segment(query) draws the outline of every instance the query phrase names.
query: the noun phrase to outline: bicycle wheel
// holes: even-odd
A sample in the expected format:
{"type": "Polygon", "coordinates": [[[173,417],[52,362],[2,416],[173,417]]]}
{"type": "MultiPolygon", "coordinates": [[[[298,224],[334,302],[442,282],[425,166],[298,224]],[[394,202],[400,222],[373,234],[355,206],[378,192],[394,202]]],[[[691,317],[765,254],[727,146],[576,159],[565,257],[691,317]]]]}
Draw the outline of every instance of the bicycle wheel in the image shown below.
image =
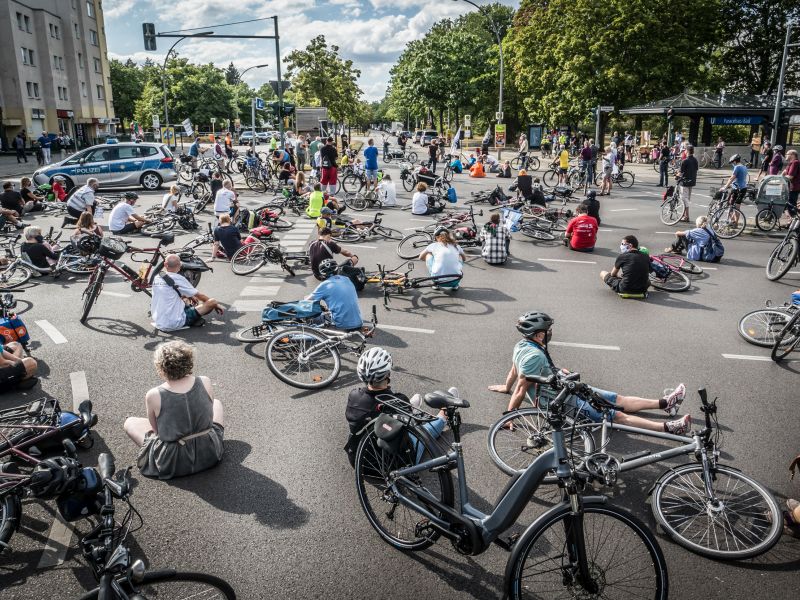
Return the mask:
{"type": "Polygon", "coordinates": [[[408,161],[412,163],[416,163],[418,159],[418,156],[416,152],[409,152],[407,156],[408,161]]]}
{"type": "Polygon", "coordinates": [[[357,174],[351,173],[342,178],[341,182],[342,190],[346,193],[354,193],[360,191],[364,185],[364,181],[357,174]]]}
{"type": "Polygon", "coordinates": [[[667,535],[680,545],[695,553],[715,559],[736,560],[756,557],[772,548],[782,533],[783,519],[780,508],[771,493],[757,481],[735,469],[720,464],[710,470],[710,479],[705,481],[703,466],[697,462],[671,469],[655,484],[650,504],[654,517],[667,535]],[[706,486],[710,487],[714,500],[707,499],[706,486]]]}
{"type": "Polygon", "coordinates": [[[356,211],[361,211],[365,210],[368,206],[368,202],[366,198],[363,194],[359,192],[353,193],[348,193],[345,197],[344,201],[346,205],[356,211]]]}
{"type": "Polygon", "coordinates": [[[672,226],[680,220],[685,211],[685,204],[683,200],[679,198],[671,197],[673,198],[668,198],[662,203],[660,217],[662,222],[666,225],[672,226]]]}
{"type": "MultiPolygon", "coordinates": [[[[427,438],[412,428],[408,429],[409,442],[406,453],[394,454],[377,446],[375,432],[370,428],[360,441],[356,452],[355,465],[356,485],[360,504],[368,520],[384,541],[399,550],[414,551],[427,548],[439,538],[440,534],[431,528],[425,527],[426,521],[422,516],[399,502],[389,485],[389,474],[395,470],[428,460],[439,454],[425,442],[427,438]]],[[[427,471],[408,477],[415,483],[423,487],[434,497],[447,506],[453,506],[454,496],[452,477],[449,471],[441,470],[437,472],[427,471]]]]}
{"type": "MultiPolygon", "coordinates": [[[[147,599],[162,598],[172,600],[236,600],[236,594],[232,587],[225,581],[215,576],[203,573],[179,572],[169,569],[164,570],[146,572],[141,582],[132,586],[127,576],[120,576],[116,581],[120,588],[132,597],[147,599]]],[[[99,595],[99,587],[81,596],[80,600],[96,600],[99,595]]],[[[112,593],[113,597],[118,598],[117,594],[112,593]]]]}
{"type": "Polygon", "coordinates": [[[0,497],[0,555],[5,548],[17,527],[21,516],[21,506],[17,497],[12,492],[0,497]]]}
{"type": "Polygon", "coordinates": [[[779,362],[796,349],[800,340],[800,311],[798,311],[784,327],[781,331],[777,333],[771,354],[772,361],[779,362]]]}
{"type": "Polygon", "coordinates": [[[533,171],[538,171],[540,167],[540,163],[539,159],[533,156],[529,156],[527,166],[528,166],[528,170],[533,171]]]}
{"type": "Polygon", "coordinates": [[[0,290],[6,290],[15,288],[20,286],[27,282],[32,277],[32,270],[23,265],[11,263],[13,264],[0,273],[0,290]]]}
{"type": "Polygon", "coordinates": [[[658,161],[656,161],[652,163],[654,171],[657,173],[661,172],[660,171],[660,162],[658,161]]]}
{"type": "Polygon", "coordinates": [[[337,242],[343,242],[352,243],[361,241],[363,239],[358,231],[354,227],[348,226],[336,232],[334,236],[337,242]]]}
{"type": "Polygon", "coordinates": [[[86,275],[92,273],[97,267],[99,263],[99,258],[91,256],[86,257],[77,255],[69,258],[64,264],[64,269],[71,274],[80,275],[86,275]]]}
{"type": "Polygon", "coordinates": [[[246,176],[245,181],[246,185],[252,190],[259,193],[263,193],[267,191],[267,186],[265,182],[260,177],[246,176]]]}
{"type": "MultiPolygon", "coordinates": [[[[539,456],[552,447],[552,428],[547,419],[547,411],[537,408],[523,408],[505,414],[491,427],[487,441],[490,457],[500,470],[508,475],[513,476],[523,471],[539,456]]],[[[572,438],[570,433],[573,420],[568,418],[565,427],[565,437],[569,445],[568,450],[578,463],[583,457],[596,451],[594,440],[588,428],[575,429],[576,436],[572,438]]],[[[555,483],[555,479],[551,478],[544,483],[555,483]]]]}
{"type": "Polygon", "coordinates": [[[411,175],[404,176],[406,177],[401,176],[403,188],[408,192],[411,192],[414,188],[416,184],[415,178],[411,175]]]}
{"type": "Polygon", "coordinates": [[[563,597],[570,598],[609,598],[620,597],[653,600],[666,600],[668,596],[668,574],[666,561],[654,535],[644,523],[627,511],[595,500],[583,499],[581,512],[573,517],[569,503],[561,503],[537,519],[518,540],[506,570],[506,593],[510,599],[563,597]],[[577,560],[574,536],[576,519],[581,526],[591,582],[582,581],[577,560]]]}
{"type": "Polygon", "coordinates": [[[785,239],[774,249],[769,258],[766,267],[766,275],[769,280],[776,281],[782,278],[794,265],[797,259],[800,242],[797,237],[792,236],[785,239]]]}
{"type": "Polygon", "coordinates": [[[292,228],[294,224],[290,221],[281,217],[275,217],[277,218],[265,220],[265,225],[269,228],[275,230],[281,231],[288,230],[292,228]]]}
{"type": "Polygon", "coordinates": [[[724,206],[716,211],[712,216],[710,220],[710,224],[712,228],[719,237],[725,239],[731,239],[736,237],[742,233],[746,226],[746,218],[742,212],[737,208],[730,206],[724,206]]]}
{"type": "Polygon", "coordinates": [[[680,270],[669,269],[668,273],[664,278],[651,271],[649,276],[651,285],[655,288],[666,291],[679,292],[685,291],[689,289],[691,284],[689,277],[680,270]]]}
{"type": "Polygon", "coordinates": [[[256,343],[268,340],[271,336],[273,329],[272,327],[261,324],[259,325],[242,328],[234,334],[234,338],[238,341],[245,343],[256,343]]]}
{"type": "Polygon", "coordinates": [[[622,188],[630,188],[634,183],[635,179],[635,175],[627,171],[622,171],[616,179],[615,181],[618,186],[622,188]]]}
{"type": "Polygon", "coordinates": [[[143,225],[140,230],[141,233],[148,235],[164,232],[173,229],[176,225],[176,220],[172,218],[166,218],[161,220],[143,225]]]}
{"type": "Polygon", "coordinates": [[[240,247],[231,258],[231,268],[234,273],[238,275],[248,275],[256,271],[268,262],[268,251],[266,246],[260,242],[251,242],[240,247]]]}
{"type": "Polygon", "coordinates": [[[552,223],[550,227],[551,231],[561,232],[565,232],[568,224],[569,220],[566,216],[560,215],[555,220],[550,223],[552,223]]]}
{"type": "Polygon", "coordinates": [[[424,232],[417,232],[408,235],[401,240],[398,245],[397,252],[398,256],[406,260],[416,259],[429,244],[433,242],[433,238],[432,234],[424,232]]]}
{"type": "Polygon", "coordinates": [[[778,222],[778,219],[773,211],[768,208],[764,208],[757,213],[755,221],[758,229],[765,232],[772,231],[778,222]]]}
{"type": "Polygon", "coordinates": [[[661,261],[686,273],[698,275],[703,273],[702,267],[686,259],[682,256],[677,254],[667,253],[659,255],[661,261]]]}
{"type": "Polygon", "coordinates": [[[88,317],[92,307],[100,293],[105,274],[105,270],[96,270],[93,274],[86,288],[83,293],[83,299],[84,301],[82,314],[80,318],[80,323],[85,323],[88,317]]]}
{"type": "Polygon", "coordinates": [[[542,177],[542,181],[544,185],[551,188],[556,186],[559,181],[559,174],[552,170],[547,170],[542,177]]]}
{"type": "Polygon", "coordinates": [[[699,164],[700,168],[707,168],[709,164],[709,158],[708,156],[705,152],[702,157],[700,159],[699,164]]]}
{"type": "Polygon", "coordinates": [[[551,241],[556,239],[556,236],[551,233],[538,228],[532,224],[531,225],[523,224],[519,232],[526,236],[537,240],[546,241],[551,241]]]}
{"type": "Polygon", "coordinates": [[[334,381],[340,372],[341,361],[338,349],[323,344],[328,340],[324,335],[306,327],[279,330],[275,332],[266,346],[265,357],[270,371],[283,382],[298,388],[309,389],[319,389],[325,387],[334,381]]]}
{"type": "Polygon", "coordinates": [[[748,342],[761,347],[773,347],[777,336],[791,319],[791,314],[784,309],[766,308],[752,311],[744,315],[740,320],[738,326],[739,334],[748,342]]]}
{"type": "Polygon", "coordinates": [[[398,241],[403,239],[404,235],[401,231],[389,227],[383,226],[377,226],[373,228],[373,232],[377,234],[386,239],[391,240],[398,241]]]}
{"type": "Polygon", "coordinates": [[[463,279],[463,274],[448,274],[442,275],[411,279],[410,288],[416,289],[433,287],[437,286],[442,287],[458,287],[455,285],[463,279]]]}

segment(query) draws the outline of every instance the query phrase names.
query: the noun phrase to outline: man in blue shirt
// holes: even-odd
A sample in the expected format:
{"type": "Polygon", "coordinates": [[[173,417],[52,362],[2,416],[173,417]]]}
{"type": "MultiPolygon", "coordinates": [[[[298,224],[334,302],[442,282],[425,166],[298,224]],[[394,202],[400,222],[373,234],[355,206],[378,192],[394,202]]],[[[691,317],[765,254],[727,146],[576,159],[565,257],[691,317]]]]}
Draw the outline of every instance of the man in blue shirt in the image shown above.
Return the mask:
{"type": "Polygon", "coordinates": [[[377,187],[378,159],[378,150],[374,145],[374,141],[371,137],[368,141],[368,147],[363,152],[365,159],[366,191],[369,192],[371,184],[377,187]]]}
{"type": "Polygon", "coordinates": [[[191,163],[193,168],[197,168],[197,160],[199,156],[201,151],[200,146],[200,139],[196,136],[194,140],[189,149],[188,154],[191,158],[191,163]]]}
{"type": "Polygon", "coordinates": [[[51,146],[52,142],[47,132],[48,131],[43,131],[41,136],[37,140],[42,150],[45,165],[49,165],[51,162],[51,146]]]}
{"type": "MultiPolygon", "coordinates": [[[[735,154],[730,158],[729,163],[733,165],[733,171],[726,184],[720,189],[725,190],[729,188],[733,188],[731,195],[730,203],[736,207],[739,208],[744,198],[747,189],[748,179],[748,172],[747,167],[741,164],[741,158],[739,154],[735,154]]],[[[734,211],[731,220],[733,225],[738,224],[738,212],[734,211]]]]}
{"type": "Polygon", "coordinates": [[[350,279],[342,275],[337,275],[338,265],[334,259],[326,259],[320,263],[318,269],[323,280],[312,293],[305,299],[314,301],[319,300],[324,301],[331,315],[334,327],[341,330],[348,331],[361,329],[363,321],[361,314],[355,287],[350,279]]]}

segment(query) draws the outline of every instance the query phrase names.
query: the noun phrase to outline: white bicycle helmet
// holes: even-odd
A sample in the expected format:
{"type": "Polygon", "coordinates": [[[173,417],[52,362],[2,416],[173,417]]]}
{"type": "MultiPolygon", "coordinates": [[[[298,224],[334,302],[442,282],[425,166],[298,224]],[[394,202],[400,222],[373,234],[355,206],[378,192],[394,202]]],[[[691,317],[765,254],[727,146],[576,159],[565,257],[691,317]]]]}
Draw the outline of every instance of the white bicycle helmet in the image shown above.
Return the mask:
{"type": "Polygon", "coordinates": [[[367,384],[373,384],[384,380],[390,375],[393,363],[391,355],[387,351],[380,347],[374,347],[365,352],[360,356],[357,367],[357,374],[361,381],[367,384]]]}

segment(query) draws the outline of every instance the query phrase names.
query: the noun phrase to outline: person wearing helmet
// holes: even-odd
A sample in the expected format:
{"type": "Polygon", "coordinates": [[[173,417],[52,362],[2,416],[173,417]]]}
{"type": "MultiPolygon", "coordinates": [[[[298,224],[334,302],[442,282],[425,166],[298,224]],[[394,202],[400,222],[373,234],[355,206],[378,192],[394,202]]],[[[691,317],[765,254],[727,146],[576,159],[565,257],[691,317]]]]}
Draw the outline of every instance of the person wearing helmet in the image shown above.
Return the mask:
{"type": "MultiPolygon", "coordinates": [[[[372,420],[383,412],[392,412],[392,406],[384,406],[390,398],[392,403],[408,405],[408,411],[420,407],[421,399],[417,393],[410,400],[406,395],[393,391],[390,386],[393,363],[391,355],[382,347],[372,347],[360,356],[357,366],[357,375],[366,386],[351,390],[348,395],[345,417],[349,425],[350,435],[345,449],[352,464],[354,466],[355,454],[360,438],[359,432],[372,420]]],[[[422,427],[435,439],[440,436],[446,424],[446,415],[444,410],[440,410],[435,420],[423,423],[422,427]]],[[[453,395],[458,396],[457,388],[450,388],[449,392],[453,395]]]]}
{"type": "Polygon", "coordinates": [[[769,164],[768,173],[770,175],[776,175],[780,174],[781,170],[783,169],[784,163],[783,147],[780,145],[775,145],[773,151],[773,155],[771,160],[769,164]]]}
{"type": "Polygon", "coordinates": [[[135,213],[133,208],[139,195],[134,192],[125,192],[122,202],[117,203],[112,210],[109,217],[109,228],[112,234],[118,235],[122,235],[139,231],[143,225],[150,222],[148,219],[135,213]]]}
{"type": "Polygon", "coordinates": [[[348,277],[338,274],[339,265],[332,257],[321,261],[318,267],[318,272],[323,280],[311,294],[307,296],[305,300],[324,301],[328,309],[333,326],[338,329],[345,331],[361,330],[363,321],[358,301],[358,296],[354,285],[348,277]]]}
{"type": "MultiPolygon", "coordinates": [[[[744,198],[747,189],[748,179],[748,170],[746,166],[741,163],[741,158],[739,154],[735,154],[730,158],[729,163],[734,167],[730,177],[720,190],[725,190],[731,188],[733,191],[729,200],[732,206],[739,208],[744,198]]],[[[733,211],[732,220],[734,226],[738,221],[738,212],[733,211]]]]}
{"type": "Polygon", "coordinates": [[[599,213],[600,207],[600,202],[597,198],[596,190],[589,190],[583,203],[587,208],[587,214],[592,217],[597,221],[598,227],[601,225],[601,221],[599,213]]]}
{"type": "MultiPolygon", "coordinates": [[[[548,314],[540,311],[529,311],[519,317],[516,326],[524,338],[515,345],[512,355],[512,365],[504,384],[488,386],[490,391],[511,395],[507,411],[517,410],[526,397],[534,406],[544,405],[555,397],[553,389],[543,387],[537,391],[535,385],[528,381],[527,377],[538,376],[546,377],[559,372],[548,352],[547,346],[552,337],[554,321],[548,314]]],[[[658,400],[627,396],[593,387],[593,391],[610,403],[620,407],[621,411],[611,410],[611,417],[614,422],[655,431],[662,431],[679,435],[687,432],[691,424],[691,418],[688,414],[677,420],[662,422],[635,416],[629,413],[660,408],[669,414],[676,414],[685,396],[685,386],[682,382],[669,394],[658,400]]],[[[574,396],[567,400],[579,413],[595,422],[602,422],[603,414],[586,401],[574,396]]],[[[564,373],[569,373],[568,369],[560,369],[564,373]]]]}
{"type": "Polygon", "coordinates": [[[355,266],[358,262],[358,256],[347,250],[340,247],[332,238],[332,229],[328,227],[319,228],[318,239],[310,244],[308,250],[310,265],[315,278],[320,281],[325,281],[319,271],[319,267],[322,261],[334,258],[335,255],[340,254],[348,259],[343,265],[355,266]]]}
{"type": "MultiPolygon", "coordinates": [[[[465,259],[465,255],[462,249],[456,242],[449,230],[444,227],[438,227],[434,233],[435,241],[427,246],[420,254],[418,258],[426,262],[430,276],[434,277],[455,275],[463,276],[462,264],[465,259]]],[[[460,284],[460,279],[455,281],[441,284],[441,286],[457,290],[460,284]]],[[[435,290],[440,286],[433,286],[435,290]]]]}

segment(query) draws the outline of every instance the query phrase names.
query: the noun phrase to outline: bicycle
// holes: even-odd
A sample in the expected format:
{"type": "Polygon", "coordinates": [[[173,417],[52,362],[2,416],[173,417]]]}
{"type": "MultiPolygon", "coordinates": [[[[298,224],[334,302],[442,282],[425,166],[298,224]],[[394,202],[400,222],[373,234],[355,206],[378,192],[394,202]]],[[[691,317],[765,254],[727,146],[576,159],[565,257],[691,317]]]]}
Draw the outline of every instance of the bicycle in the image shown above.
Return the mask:
{"type": "Polygon", "coordinates": [[[724,153],[719,156],[719,162],[716,157],[716,153],[712,154],[706,148],[698,159],[699,165],[702,168],[711,167],[717,169],[729,164],[729,157],[724,153]]]}
{"type": "Polygon", "coordinates": [[[373,335],[377,322],[376,306],[373,306],[371,323],[351,331],[344,331],[323,325],[319,326],[302,323],[296,326],[275,331],[270,338],[265,349],[265,359],[271,372],[286,384],[303,389],[321,389],[331,384],[338,376],[341,369],[341,353],[350,353],[360,356],[366,347],[367,339],[373,335]]]}
{"type": "MultiPolygon", "coordinates": [[[[617,173],[611,175],[611,182],[616,184],[622,188],[631,188],[635,181],[635,174],[620,168],[617,173]]],[[[603,178],[603,173],[599,172],[595,173],[594,182],[594,186],[600,186],[603,178]]]]}
{"type": "Polygon", "coordinates": [[[377,264],[378,271],[365,273],[367,284],[373,284],[379,286],[384,296],[384,306],[388,311],[390,294],[393,292],[402,294],[411,289],[419,289],[431,287],[453,287],[461,281],[463,274],[455,274],[410,278],[409,274],[414,270],[415,266],[414,262],[407,262],[405,272],[400,271],[401,266],[386,270],[384,265],[377,264]]]}
{"type": "Polygon", "coordinates": [[[513,169],[518,170],[524,169],[530,171],[538,171],[540,167],[540,161],[531,153],[520,153],[518,156],[511,160],[510,164],[513,169]]]}
{"type": "Polygon", "coordinates": [[[342,228],[334,230],[334,235],[336,239],[344,242],[354,243],[368,240],[375,236],[385,239],[398,241],[403,239],[403,233],[399,230],[382,225],[382,217],[385,213],[379,212],[375,214],[372,222],[360,223],[349,222],[342,228]]]}
{"type": "Polygon", "coordinates": [[[657,255],[650,255],[650,283],[654,288],[666,291],[679,292],[688,290],[692,284],[688,274],[699,275],[704,272],[701,267],[678,254],[665,253],[657,255]]]}
{"type": "Polygon", "coordinates": [[[746,227],[747,220],[740,208],[741,196],[745,194],[746,190],[734,190],[726,189],[722,191],[722,197],[718,202],[717,207],[709,218],[709,224],[714,231],[720,238],[727,239],[731,239],[736,237],[742,233],[746,227]]]}
{"type": "Polygon", "coordinates": [[[776,202],[774,197],[770,197],[767,205],[756,214],[755,222],[756,226],[760,231],[769,232],[776,228],[776,225],[779,229],[784,225],[781,225],[781,219],[786,213],[786,203],[776,202]],[[775,212],[775,208],[779,209],[778,213],[775,212]]]}
{"type": "Polygon", "coordinates": [[[771,357],[773,361],[777,362],[781,361],[797,348],[800,341],[800,311],[795,310],[794,314],[781,330],[776,334],[771,353],[771,357]]]}
{"type": "Polygon", "coordinates": [[[242,245],[233,255],[230,262],[232,271],[238,275],[248,275],[258,270],[267,263],[276,264],[292,276],[296,276],[296,270],[302,268],[310,268],[310,258],[307,251],[297,252],[284,252],[276,245],[270,245],[261,240],[242,245]]]}
{"type": "Polygon", "coordinates": [[[676,178],[676,184],[667,188],[662,195],[662,201],[660,209],[660,217],[662,222],[666,225],[671,226],[679,222],[685,213],[686,207],[683,197],[682,178],[676,178]]]}
{"type": "MultiPolygon", "coordinates": [[[[415,259],[428,245],[434,242],[434,231],[440,227],[446,227],[454,233],[457,242],[462,248],[481,247],[482,243],[478,235],[478,230],[475,220],[475,212],[471,204],[469,213],[461,213],[465,217],[447,217],[406,236],[399,241],[397,249],[398,256],[405,260],[415,259]],[[456,227],[457,225],[469,221],[466,226],[456,227]]],[[[482,216],[482,210],[477,215],[482,216]]]]}
{"type": "MultiPolygon", "coordinates": [[[[740,320],[738,326],[739,334],[748,342],[761,347],[773,347],[778,336],[800,308],[797,304],[787,303],[781,306],[773,306],[770,301],[766,301],[765,308],[758,309],[745,314],[740,320]]],[[[788,344],[793,341],[793,337],[786,339],[786,334],[783,334],[782,344],[788,344]]]]}
{"type": "MultiPolygon", "coordinates": [[[[563,590],[570,597],[593,598],[619,591],[640,597],[663,599],[668,597],[668,574],[663,554],[652,532],[628,511],[607,503],[606,497],[582,495],[591,475],[575,468],[567,451],[568,424],[565,418],[565,403],[569,394],[587,395],[581,383],[565,380],[556,398],[550,403],[547,418],[551,428],[552,448],[544,452],[507,485],[488,515],[471,505],[460,433],[461,418],[458,410],[470,407],[468,401],[443,392],[425,394],[426,405],[436,410],[444,410],[454,440],[443,453],[421,425],[433,417],[390,405],[391,414],[381,414],[362,429],[355,457],[356,484],[359,501],[369,523],[384,541],[397,550],[416,551],[429,547],[441,537],[448,539],[460,554],[475,556],[484,552],[493,544],[511,553],[506,565],[504,589],[506,596],[514,600],[539,591],[563,590]],[[531,496],[553,472],[565,499],[537,519],[521,534],[504,539],[500,536],[513,525],[528,504],[531,496]],[[456,503],[451,471],[457,471],[458,499],[456,503]],[[616,559],[624,547],[625,561],[616,559]]],[[[549,383],[541,377],[529,380],[549,383]]]]}
{"type": "Polygon", "coordinates": [[[779,280],[790,271],[791,268],[798,263],[798,256],[800,248],[800,218],[795,215],[789,225],[783,240],[774,248],[768,260],[766,267],[766,277],[771,281],[775,281],[779,280]]]}
{"type": "MultiPolygon", "coordinates": [[[[613,422],[609,412],[619,408],[604,402],[600,408],[604,416],[600,423],[585,420],[573,409],[569,416],[572,432],[569,443],[569,454],[576,463],[579,471],[606,485],[614,485],[620,473],[683,455],[693,456],[697,462],[669,468],[650,489],[651,509],[656,521],[672,540],[692,552],[715,559],[738,560],[760,555],[772,548],[782,533],[783,523],[780,509],[771,493],[758,482],[734,468],[719,464],[720,434],[717,419],[717,399],[708,403],[706,389],[698,390],[706,427],[687,436],[647,430],[613,422]],[[620,431],[681,444],[677,447],[653,452],[646,450],[618,458],[608,452],[611,431],[620,431]],[[599,447],[592,435],[600,430],[599,447]]],[[[505,474],[517,475],[538,462],[542,452],[551,452],[557,432],[547,421],[546,411],[539,408],[523,408],[506,414],[491,427],[488,442],[490,457],[505,474]]],[[[557,483],[552,475],[543,482],[550,484],[557,483]]]]}
{"type": "Polygon", "coordinates": [[[185,207],[181,207],[174,212],[168,212],[158,216],[151,216],[150,222],[146,223],[141,227],[140,232],[146,235],[151,235],[181,229],[185,231],[193,231],[197,229],[198,225],[191,208],[185,207]]]}

